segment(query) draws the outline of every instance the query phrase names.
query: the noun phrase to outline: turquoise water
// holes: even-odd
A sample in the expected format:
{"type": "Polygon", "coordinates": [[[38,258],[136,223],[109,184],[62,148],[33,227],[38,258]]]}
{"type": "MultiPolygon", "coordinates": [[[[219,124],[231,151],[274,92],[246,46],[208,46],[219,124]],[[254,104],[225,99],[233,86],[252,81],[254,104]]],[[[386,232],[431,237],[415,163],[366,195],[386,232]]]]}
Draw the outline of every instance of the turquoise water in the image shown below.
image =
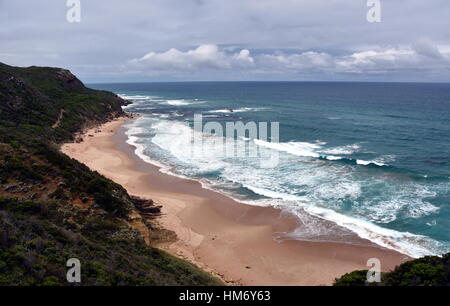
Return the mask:
{"type": "Polygon", "coordinates": [[[355,233],[378,244],[416,257],[426,254],[440,254],[450,249],[450,84],[351,83],[263,82],[195,82],[191,83],[97,84],[90,87],[112,91],[135,102],[125,110],[152,115],[140,118],[128,127],[129,142],[137,147],[136,153],[145,160],[163,166],[162,170],[174,174],[198,179],[207,187],[223,192],[241,201],[254,205],[272,205],[294,212],[305,226],[288,235],[296,239],[319,241],[345,241],[347,236],[355,233]],[[280,122],[279,143],[268,143],[242,137],[236,139],[243,147],[250,144],[262,151],[275,151],[280,158],[276,168],[261,168],[259,157],[231,157],[221,154],[216,141],[208,140],[202,147],[208,154],[197,159],[191,153],[194,145],[191,141],[193,115],[202,113],[204,122],[280,122]]]}

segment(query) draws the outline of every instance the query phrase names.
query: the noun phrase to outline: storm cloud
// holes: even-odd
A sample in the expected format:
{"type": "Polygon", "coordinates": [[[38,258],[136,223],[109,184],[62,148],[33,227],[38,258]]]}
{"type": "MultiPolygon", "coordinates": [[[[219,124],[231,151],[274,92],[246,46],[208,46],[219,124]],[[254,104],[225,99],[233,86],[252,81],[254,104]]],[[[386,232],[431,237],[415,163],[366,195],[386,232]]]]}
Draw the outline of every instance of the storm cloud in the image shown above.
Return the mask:
{"type": "Polygon", "coordinates": [[[367,0],[221,0],[135,0],[131,1],[109,0],[81,0],[81,23],[69,23],[66,19],[66,0],[0,1],[0,62],[20,66],[37,65],[67,67],[87,82],[130,81],[210,80],[361,80],[388,81],[450,81],[450,20],[448,16],[450,4],[447,0],[382,0],[382,19],[380,23],[370,23],[366,20],[367,0]]]}

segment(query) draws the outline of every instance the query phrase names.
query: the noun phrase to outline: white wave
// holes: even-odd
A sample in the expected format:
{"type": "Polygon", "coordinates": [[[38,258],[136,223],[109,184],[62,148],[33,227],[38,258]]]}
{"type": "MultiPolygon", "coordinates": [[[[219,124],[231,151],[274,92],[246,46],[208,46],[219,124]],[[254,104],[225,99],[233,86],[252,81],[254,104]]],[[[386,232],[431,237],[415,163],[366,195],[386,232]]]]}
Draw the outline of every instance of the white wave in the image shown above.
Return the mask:
{"type": "Polygon", "coordinates": [[[180,122],[166,121],[160,121],[152,125],[152,129],[155,131],[155,135],[152,139],[152,142],[162,149],[168,152],[180,162],[188,165],[199,172],[217,171],[228,165],[223,161],[224,153],[223,138],[218,136],[202,137],[202,141],[198,143],[194,141],[194,137],[201,137],[198,132],[194,132],[188,125],[180,122]]]}
{"type": "Polygon", "coordinates": [[[371,164],[379,166],[384,166],[387,165],[382,162],[383,161],[377,160],[369,160],[369,161],[357,159],[356,162],[359,165],[369,165],[371,164]]]}
{"type": "Polygon", "coordinates": [[[284,194],[274,191],[249,185],[243,184],[243,188],[244,187],[252,191],[257,194],[274,199],[280,199],[294,201],[298,199],[298,197],[293,195],[284,194]]]}
{"type": "Polygon", "coordinates": [[[323,150],[322,147],[327,143],[318,140],[314,143],[304,142],[281,142],[283,143],[268,142],[256,139],[254,141],[257,145],[286,153],[297,156],[319,158],[328,159],[326,160],[334,161],[344,159],[340,156],[335,156],[338,154],[351,154],[357,151],[360,147],[356,144],[328,149],[323,150]],[[332,155],[324,155],[324,153],[329,154],[334,154],[332,155]]]}
{"type": "MultiPolygon", "coordinates": [[[[269,142],[257,139],[253,141],[259,146],[287,153],[292,155],[304,157],[321,158],[331,161],[335,161],[345,159],[341,156],[337,156],[337,154],[347,155],[356,152],[360,147],[356,144],[323,150],[322,147],[325,143],[318,140],[314,143],[304,142],[269,142]],[[324,153],[329,154],[333,155],[325,155],[324,153]]],[[[355,161],[357,164],[366,166],[371,164],[379,166],[387,166],[386,160],[394,160],[393,156],[387,156],[384,158],[382,157],[377,159],[368,161],[359,159],[355,161]]]]}
{"type": "Polygon", "coordinates": [[[307,196],[309,198],[313,201],[317,201],[317,203],[328,202],[330,207],[335,206],[336,209],[339,209],[343,200],[348,201],[348,200],[357,201],[362,194],[361,187],[361,183],[347,179],[343,179],[337,181],[326,183],[319,184],[312,189],[311,195],[307,196]]]}
{"type": "Polygon", "coordinates": [[[431,204],[427,199],[435,197],[437,193],[428,189],[429,188],[416,184],[412,183],[405,185],[400,189],[390,186],[383,187],[387,192],[377,197],[373,197],[369,203],[363,203],[367,211],[367,216],[370,221],[380,223],[389,223],[395,221],[398,217],[405,218],[420,218],[437,212],[439,208],[431,204]]]}
{"type": "Polygon", "coordinates": [[[165,103],[169,105],[176,106],[183,106],[192,104],[192,103],[183,99],[179,100],[167,100],[165,103]]]}
{"type": "Polygon", "coordinates": [[[438,242],[422,235],[418,235],[407,232],[401,232],[381,227],[364,220],[340,214],[332,210],[309,205],[303,208],[309,213],[335,223],[352,231],[362,238],[374,242],[379,245],[387,248],[399,251],[412,257],[419,257],[432,254],[438,254],[440,246],[438,242]]]}
{"type": "Polygon", "coordinates": [[[118,94],[118,96],[124,99],[131,100],[149,100],[155,97],[150,96],[136,95],[132,95],[118,94]]]}
{"type": "MultiPolygon", "coordinates": [[[[140,117],[130,125],[126,125],[127,130],[126,131],[127,138],[126,142],[130,145],[135,147],[134,153],[142,160],[147,163],[154,165],[158,167],[160,172],[176,176],[179,176],[172,171],[173,167],[151,158],[146,154],[145,155],[145,150],[147,146],[146,144],[141,142],[142,138],[142,134],[147,133],[147,130],[139,126],[144,119],[144,117],[140,117]]],[[[184,179],[188,177],[183,176],[184,179]]]]}
{"type": "Polygon", "coordinates": [[[284,194],[251,186],[245,186],[254,192],[270,198],[287,200],[284,204],[291,203],[287,208],[293,213],[299,215],[299,208],[314,216],[334,223],[353,232],[362,238],[374,242],[379,245],[387,248],[392,249],[416,258],[421,256],[430,255],[430,251],[434,255],[438,254],[439,243],[425,236],[413,234],[408,232],[401,232],[384,228],[367,221],[357,218],[344,215],[330,209],[317,206],[307,202],[305,198],[291,195],[284,194]]]}
{"type": "Polygon", "coordinates": [[[379,166],[387,166],[389,162],[391,162],[395,160],[395,155],[385,155],[373,160],[359,160],[361,159],[356,160],[356,163],[359,165],[369,165],[371,164],[379,166]]]}
{"type": "MultiPolygon", "coordinates": [[[[165,118],[163,119],[169,118],[174,115],[170,114],[168,114],[155,112],[151,112],[151,113],[145,115],[148,117],[152,117],[165,118]]],[[[139,110],[141,110],[140,108],[139,110]]]]}
{"type": "MultiPolygon", "coordinates": [[[[314,239],[314,234],[325,236],[343,235],[347,232],[352,232],[381,246],[399,251],[414,257],[439,253],[440,244],[432,239],[419,235],[387,229],[372,223],[388,221],[404,211],[408,218],[420,217],[435,212],[435,207],[423,200],[411,201],[411,198],[421,199],[434,195],[423,190],[419,193],[411,192],[416,185],[411,185],[411,189],[406,189],[401,197],[395,197],[395,191],[387,191],[393,196],[377,199],[363,205],[365,210],[359,207],[353,209],[352,216],[337,212],[346,200],[350,200],[357,204],[363,191],[362,187],[372,182],[355,181],[347,165],[333,164],[333,170],[308,163],[283,163],[276,169],[258,169],[253,160],[245,159],[241,161],[225,159],[217,136],[205,137],[201,149],[209,154],[191,154],[199,149],[193,141],[195,133],[189,126],[181,122],[152,119],[152,124],[140,122],[136,124],[150,127],[145,129],[136,128],[128,130],[129,143],[136,147],[136,154],[145,161],[154,164],[158,163],[145,155],[144,148],[149,145],[140,142],[140,138],[151,129],[155,134],[151,141],[159,148],[165,151],[177,166],[177,170],[164,164],[159,164],[162,172],[180,177],[199,176],[206,172],[217,171],[223,180],[234,186],[243,186],[255,193],[268,198],[263,200],[244,200],[232,192],[227,192],[215,183],[205,179],[200,180],[202,186],[225,194],[237,200],[251,205],[266,206],[275,206],[290,211],[306,222],[315,222],[308,219],[305,213],[322,220],[336,224],[336,228],[318,229],[319,223],[307,224],[309,231],[305,234],[305,227],[291,234],[298,239],[314,239]]],[[[284,143],[273,143],[254,139],[255,144],[266,150],[276,150],[297,156],[320,157],[319,153],[325,143],[292,142],[284,143]]],[[[326,156],[327,159],[340,158],[337,156],[326,156]]],[[[244,144],[249,142],[245,139],[238,139],[244,144]]],[[[292,160],[285,156],[287,161],[292,160]]]]}
{"type": "Polygon", "coordinates": [[[259,146],[268,148],[298,156],[307,157],[313,157],[317,158],[321,155],[313,151],[316,149],[322,148],[319,144],[310,143],[306,142],[291,142],[285,143],[269,142],[257,139],[254,139],[254,142],[259,146]]]}
{"type": "Polygon", "coordinates": [[[340,160],[344,158],[339,156],[334,156],[330,155],[328,156],[324,156],[325,159],[332,161],[340,160]]]}
{"type": "Polygon", "coordinates": [[[257,111],[265,109],[266,108],[253,108],[243,107],[245,108],[231,109],[222,109],[207,111],[209,113],[235,113],[244,112],[257,111]]]}
{"type": "Polygon", "coordinates": [[[160,101],[160,98],[156,96],[138,95],[137,95],[118,94],[118,96],[124,99],[132,102],[133,103],[122,107],[122,109],[126,110],[131,108],[134,111],[140,112],[145,111],[151,110],[153,109],[149,104],[160,101]]]}
{"type": "Polygon", "coordinates": [[[333,148],[326,149],[321,151],[321,153],[327,154],[338,155],[348,155],[352,154],[356,152],[360,149],[360,146],[357,144],[351,144],[353,145],[341,146],[333,148]]]}
{"type": "Polygon", "coordinates": [[[172,111],[171,116],[177,117],[180,117],[184,115],[182,114],[177,111],[173,112],[172,111]]]}
{"type": "Polygon", "coordinates": [[[200,101],[197,99],[192,100],[184,99],[175,99],[173,100],[167,100],[162,103],[173,106],[185,106],[195,104],[201,104],[206,102],[200,101]]]}
{"type": "Polygon", "coordinates": [[[432,221],[426,223],[428,227],[429,226],[432,227],[432,226],[436,226],[437,222],[436,220],[432,220],[432,221]]]}

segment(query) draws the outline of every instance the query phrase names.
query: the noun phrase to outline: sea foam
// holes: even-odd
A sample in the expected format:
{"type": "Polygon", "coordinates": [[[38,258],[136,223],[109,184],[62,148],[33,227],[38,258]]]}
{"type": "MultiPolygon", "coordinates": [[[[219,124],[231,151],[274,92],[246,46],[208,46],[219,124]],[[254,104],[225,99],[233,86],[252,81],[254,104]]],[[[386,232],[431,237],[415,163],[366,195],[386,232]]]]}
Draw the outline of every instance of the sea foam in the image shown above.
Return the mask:
{"type": "MultiPolygon", "coordinates": [[[[230,160],[224,157],[222,149],[216,136],[207,137],[201,148],[209,153],[204,157],[191,154],[200,148],[195,148],[192,139],[194,132],[189,126],[181,122],[156,119],[145,122],[140,118],[127,130],[128,142],[136,147],[136,154],[145,161],[160,166],[162,172],[187,178],[197,178],[204,187],[222,192],[244,203],[261,206],[268,205],[276,206],[292,213],[305,220],[305,213],[327,222],[332,222],[338,226],[344,235],[346,230],[381,246],[399,251],[413,257],[417,257],[428,254],[438,254],[441,246],[438,242],[424,236],[387,229],[372,222],[392,222],[401,211],[411,211],[410,217],[427,215],[435,212],[437,208],[422,199],[433,195],[424,189],[420,194],[412,194],[421,201],[412,201],[407,192],[403,197],[381,199],[377,200],[378,205],[368,204],[372,211],[361,210],[361,216],[348,216],[337,211],[348,200],[357,201],[362,194],[361,185],[369,183],[355,181],[351,176],[353,172],[344,165],[331,168],[318,164],[298,164],[298,176],[292,166],[280,164],[281,169],[257,169],[255,160],[230,160]],[[150,144],[139,140],[148,136],[150,130],[152,134],[151,143],[167,153],[166,160],[162,162],[148,156],[145,149],[150,144]],[[250,199],[244,195],[239,196],[239,189],[227,190],[227,184],[249,190],[263,199],[250,199]],[[215,173],[216,179],[202,179],[202,175],[215,173]],[[334,202],[336,206],[332,209],[324,206],[334,202]],[[368,213],[371,218],[365,219],[360,217],[368,213]],[[146,127],[140,130],[138,125],[146,127]],[[224,181],[218,184],[217,180],[224,181]],[[334,175],[332,171],[337,171],[334,175]]],[[[299,142],[273,143],[256,139],[252,142],[264,150],[274,150],[287,154],[285,158],[289,161],[288,155],[320,161],[319,157],[324,157],[319,153],[324,151],[325,142],[299,142]]],[[[308,231],[306,226],[290,234],[292,238],[314,240],[311,224],[308,231]]],[[[325,227],[321,235],[330,237],[337,233],[337,228],[327,232],[325,227]]],[[[342,158],[326,154],[327,161],[342,158]]],[[[359,150],[355,145],[348,145],[347,149],[359,150]]],[[[243,143],[248,143],[250,139],[237,139],[243,143]]],[[[330,152],[342,151],[343,146],[330,152]]]]}

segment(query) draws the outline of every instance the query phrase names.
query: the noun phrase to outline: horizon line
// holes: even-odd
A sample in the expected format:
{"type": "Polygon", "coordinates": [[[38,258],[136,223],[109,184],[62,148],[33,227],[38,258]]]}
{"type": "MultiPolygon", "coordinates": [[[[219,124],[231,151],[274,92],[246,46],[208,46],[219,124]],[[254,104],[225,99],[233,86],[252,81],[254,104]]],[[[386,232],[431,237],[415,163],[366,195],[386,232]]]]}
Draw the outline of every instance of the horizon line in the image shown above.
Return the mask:
{"type": "Polygon", "coordinates": [[[197,80],[187,80],[185,81],[123,81],[101,82],[82,82],[88,85],[117,84],[140,84],[163,83],[368,83],[391,84],[450,84],[450,81],[443,81],[439,82],[435,81],[346,81],[348,80],[340,81],[328,81],[306,80],[215,80],[211,81],[197,80]]]}

